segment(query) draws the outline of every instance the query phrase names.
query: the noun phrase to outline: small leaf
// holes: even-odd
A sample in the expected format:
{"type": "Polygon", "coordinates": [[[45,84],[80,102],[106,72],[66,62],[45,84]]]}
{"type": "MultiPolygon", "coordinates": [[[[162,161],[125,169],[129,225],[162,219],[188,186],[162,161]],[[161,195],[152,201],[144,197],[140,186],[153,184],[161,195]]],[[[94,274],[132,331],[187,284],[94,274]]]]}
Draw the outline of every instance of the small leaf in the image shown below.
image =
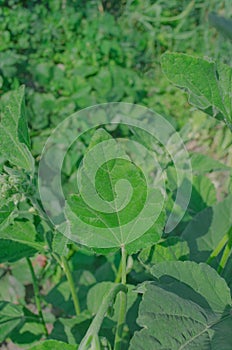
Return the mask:
{"type": "Polygon", "coordinates": [[[24,169],[30,172],[34,172],[34,160],[29,150],[29,139],[28,132],[25,115],[24,106],[24,85],[21,88],[11,93],[1,117],[0,130],[0,146],[1,152],[12,164],[24,169]]]}

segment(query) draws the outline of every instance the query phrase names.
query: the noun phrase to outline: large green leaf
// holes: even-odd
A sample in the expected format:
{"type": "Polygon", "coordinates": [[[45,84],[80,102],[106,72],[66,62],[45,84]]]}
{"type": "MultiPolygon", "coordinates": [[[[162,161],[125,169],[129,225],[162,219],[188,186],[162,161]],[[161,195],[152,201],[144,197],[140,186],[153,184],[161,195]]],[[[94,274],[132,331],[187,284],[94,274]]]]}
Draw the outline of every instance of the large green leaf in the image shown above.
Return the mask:
{"type": "Polygon", "coordinates": [[[179,53],[165,53],[162,57],[161,61],[162,63],[162,68],[167,77],[176,85],[187,90],[189,94],[189,102],[198,108],[204,111],[214,117],[225,120],[232,131],[232,117],[231,91],[232,85],[231,81],[232,73],[231,67],[228,66],[219,62],[216,63],[205,59],[179,53]]]}
{"type": "Polygon", "coordinates": [[[23,307],[18,305],[15,305],[11,303],[3,301],[0,301],[0,342],[4,341],[15,328],[18,327],[23,324],[24,320],[24,316],[23,307]]]}
{"type": "Polygon", "coordinates": [[[205,264],[197,264],[193,262],[182,262],[165,262],[159,264],[152,269],[153,276],[160,279],[159,284],[151,282],[145,284],[145,290],[139,311],[138,324],[143,328],[134,334],[129,347],[130,350],[157,349],[170,350],[214,350],[218,349],[229,350],[232,348],[232,336],[229,330],[232,326],[231,303],[230,291],[224,280],[219,276],[215,270],[205,264]]]}
{"type": "Polygon", "coordinates": [[[1,117],[0,130],[0,151],[12,164],[31,172],[33,172],[34,166],[34,160],[29,150],[29,139],[27,125],[25,116],[24,105],[24,86],[23,86],[17,90],[10,93],[9,98],[7,102],[1,117]]]}
{"type": "Polygon", "coordinates": [[[202,262],[206,261],[209,257],[211,253],[218,245],[222,239],[229,231],[232,225],[232,194],[223,201],[216,204],[211,207],[205,209],[197,214],[190,222],[185,229],[182,235],[182,238],[187,241],[190,249],[190,258],[198,262],[202,262]]]}
{"type": "MultiPolygon", "coordinates": [[[[66,214],[69,224],[65,226],[66,231],[65,235],[78,242],[89,247],[104,248],[120,247],[122,244],[127,245],[140,237],[152,227],[158,218],[162,209],[163,197],[159,189],[148,188],[147,180],[145,175],[141,168],[132,162],[119,143],[114,139],[104,130],[100,129],[95,133],[88,149],[84,157],[83,162],[78,175],[78,184],[80,193],[71,195],[67,201],[66,214]]],[[[157,236],[153,239],[157,242],[157,236]]],[[[158,231],[158,235],[162,234],[158,231]]]]}

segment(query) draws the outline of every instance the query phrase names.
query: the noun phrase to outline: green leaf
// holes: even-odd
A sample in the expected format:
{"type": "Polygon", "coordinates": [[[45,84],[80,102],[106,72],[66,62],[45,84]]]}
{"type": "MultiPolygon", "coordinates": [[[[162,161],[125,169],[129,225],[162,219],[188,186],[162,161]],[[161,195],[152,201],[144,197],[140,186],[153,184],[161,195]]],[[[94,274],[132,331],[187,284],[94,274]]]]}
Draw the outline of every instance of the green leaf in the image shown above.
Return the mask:
{"type": "Polygon", "coordinates": [[[24,106],[24,85],[21,88],[11,93],[1,117],[0,130],[0,146],[1,152],[12,164],[24,169],[30,172],[34,172],[34,160],[29,150],[29,139],[28,132],[25,115],[24,106]]]}
{"type": "MultiPolygon", "coordinates": [[[[66,279],[62,279],[59,283],[54,286],[48,293],[45,298],[46,302],[51,304],[59,311],[63,314],[64,313],[67,315],[74,315],[75,313],[71,296],[69,285],[66,279]]],[[[96,280],[94,276],[90,271],[86,270],[79,269],[73,273],[73,277],[75,285],[76,292],[80,301],[81,310],[86,308],[86,296],[90,287],[96,283],[96,280]]]]}
{"type": "Polygon", "coordinates": [[[147,232],[137,239],[130,243],[126,245],[126,249],[128,254],[130,255],[134,254],[138,252],[142,249],[153,245],[160,240],[161,237],[163,233],[164,228],[166,221],[166,216],[164,212],[161,212],[161,213],[157,220],[154,224],[147,232]]]}
{"type": "MultiPolygon", "coordinates": [[[[114,139],[103,129],[97,130],[83,159],[83,162],[78,175],[78,185],[80,193],[70,195],[66,207],[66,217],[69,222],[65,227],[66,230],[65,235],[70,238],[79,243],[94,248],[110,248],[119,247],[123,244],[126,245],[136,240],[149,230],[154,225],[158,218],[162,209],[163,197],[159,189],[148,188],[146,177],[140,167],[131,161],[119,143],[114,139]]],[[[157,240],[157,236],[153,239],[157,240]]]]}
{"type": "Polygon", "coordinates": [[[182,238],[187,241],[190,249],[190,259],[194,260],[198,262],[203,262],[207,260],[212,252],[218,245],[222,239],[229,231],[232,224],[232,213],[231,209],[232,205],[232,194],[223,201],[216,204],[211,207],[205,209],[196,215],[189,223],[182,234],[182,238]]]}
{"type": "Polygon", "coordinates": [[[2,301],[0,301],[0,342],[3,342],[10,334],[16,327],[18,327],[23,324],[24,320],[24,316],[23,307],[21,306],[12,304],[8,302],[2,301]]]}
{"type": "Polygon", "coordinates": [[[77,346],[67,344],[67,343],[62,342],[55,340],[46,340],[48,341],[41,342],[41,343],[30,348],[30,350],[76,350],[77,348],[77,346]]]}
{"type": "Polygon", "coordinates": [[[11,222],[12,221],[14,216],[14,212],[15,206],[13,202],[11,202],[1,207],[1,203],[0,206],[0,231],[7,227],[11,222]]]}
{"type": "Polygon", "coordinates": [[[208,60],[179,53],[165,53],[162,57],[161,61],[162,63],[162,68],[167,77],[176,85],[181,88],[187,89],[189,96],[189,102],[200,109],[212,116],[221,119],[223,118],[232,130],[232,117],[231,90],[232,86],[231,81],[232,72],[231,67],[228,66],[219,62],[216,63],[208,60]]]}
{"type": "Polygon", "coordinates": [[[227,331],[232,327],[231,302],[230,291],[224,280],[219,276],[215,270],[205,264],[197,264],[193,262],[179,262],[168,262],[160,263],[152,269],[153,276],[160,279],[159,284],[155,283],[146,283],[142,302],[140,304],[138,322],[142,329],[134,334],[129,347],[130,350],[153,349],[155,350],[166,349],[178,350],[183,349],[199,349],[203,350],[220,349],[228,350],[232,348],[232,339],[231,332],[227,331]]]}
{"type": "Polygon", "coordinates": [[[0,263],[7,262],[13,262],[19,260],[23,258],[28,257],[35,255],[37,251],[29,246],[27,245],[12,241],[13,240],[4,239],[0,239],[0,263]]]}
{"type": "Polygon", "coordinates": [[[50,335],[50,339],[55,339],[61,341],[67,342],[74,345],[76,344],[80,344],[81,341],[87,331],[88,328],[91,322],[91,316],[88,314],[83,313],[77,317],[73,318],[64,318],[60,317],[54,324],[54,326],[52,332],[50,335]]]}
{"type": "Polygon", "coordinates": [[[61,256],[67,256],[69,250],[67,246],[67,244],[73,243],[66,237],[59,232],[58,231],[54,231],[52,234],[51,240],[51,246],[52,252],[57,254],[61,256]]]}
{"type": "Polygon", "coordinates": [[[226,169],[228,172],[230,168],[226,165],[212,158],[207,155],[198,153],[192,153],[191,158],[192,169],[194,173],[201,174],[210,173],[208,172],[217,171],[225,171],[226,169]]]}
{"type": "Polygon", "coordinates": [[[164,261],[184,260],[188,257],[189,253],[189,248],[186,242],[182,240],[178,237],[170,237],[165,240],[164,241],[152,246],[153,247],[146,248],[141,251],[139,255],[139,259],[142,263],[144,265],[148,268],[150,268],[154,265],[164,261]]]}
{"type": "Polygon", "coordinates": [[[37,233],[35,227],[31,222],[27,221],[14,221],[14,223],[6,227],[4,230],[0,231],[0,239],[13,241],[27,246],[37,250],[42,251],[46,250],[46,248],[45,243],[37,233]]]}
{"type": "Polygon", "coordinates": [[[198,212],[202,211],[202,210],[215,204],[217,200],[216,195],[216,190],[213,184],[210,180],[210,179],[204,176],[198,175],[200,176],[194,176],[193,178],[191,198],[188,207],[188,211],[189,211],[191,215],[195,215],[198,212]]]}
{"type": "Polygon", "coordinates": [[[24,313],[24,317],[23,324],[19,327],[17,327],[11,332],[10,337],[11,341],[15,344],[31,345],[35,342],[41,339],[44,334],[44,329],[39,316],[34,314],[29,310],[25,308],[23,309],[24,313]]]}

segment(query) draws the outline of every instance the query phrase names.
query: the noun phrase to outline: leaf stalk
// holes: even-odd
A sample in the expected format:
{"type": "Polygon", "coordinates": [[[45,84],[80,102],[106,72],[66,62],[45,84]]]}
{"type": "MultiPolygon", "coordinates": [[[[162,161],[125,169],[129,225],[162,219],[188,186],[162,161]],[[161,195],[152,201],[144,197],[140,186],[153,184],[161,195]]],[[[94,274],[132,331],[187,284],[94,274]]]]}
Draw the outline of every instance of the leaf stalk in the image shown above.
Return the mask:
{"type": "Polygon", "coordinates": [[[39,287],[38,283],[33,266],[31,260],[28,258],[26,258],[29,268],[31,273],[33,286],[35,301],[38,313],[41,320],[42,325],[44,329],[44,333],[46,336],[46,337],[48,336],[48,332],[44,318],[42,310],[40,293],[39,291],[39,287]]]}
{"type": "MultiPolygon", "coordinates": [[[[126,293],[120,292],[120,300],[119,315],[116,330],[114,345],[114,350],[121,350],[122,341],[123,339],[123,330],[125,321],[127,304],[127,295],[126,293]]],[[[122,245],[121,248],[121,281],[122,285],[126,286],[126,277],[127,257],[127,253],[124,245],[122,245]]]]}

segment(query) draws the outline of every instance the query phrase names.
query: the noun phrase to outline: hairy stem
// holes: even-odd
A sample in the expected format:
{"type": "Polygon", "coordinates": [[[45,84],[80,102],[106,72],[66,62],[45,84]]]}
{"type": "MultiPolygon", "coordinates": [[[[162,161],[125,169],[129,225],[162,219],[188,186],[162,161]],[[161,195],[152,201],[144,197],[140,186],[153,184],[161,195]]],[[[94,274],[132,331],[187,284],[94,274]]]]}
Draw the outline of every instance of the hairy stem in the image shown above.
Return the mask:
{"type": "Polygon", "coordinates": [[[32,278],[34,293],[36,305],[40,319],[44,329],[44,333],[46,336],[47,338],[48,334],[48,333],[42,310],[41,301],[39,290],[39,286],[37,280],[34,269],[30,259],[28,258],[26,258],[27,262],[28,263],[32,278]]]}
{"type": "Polygon", "coordinates": [[[75,286],[71,271],[69,265],[68,260],[63,256],[61,257],[62,265],[62,266],[68,281],[71,293],[74,305],[75,311],[77,316],[79,315],[81,311],[80,310],[80,305],[79,300],[77,294],[75,290],[75,286]]]}
{"type": "MultiPolygon", "coordinates": [[[[122,341],[123,335],[123,330],[125,321],[127,302],[127,294],[122,292],[120,292],[120,303],[119,314],[116,331],[114,345],[114,350],[121,350],[122,341]]],[[[121,248],[121,283],[126,286],[126,274],[127,254],[124,245],[121,248]]]]}
{"type": "MultiPolygon", "coordinates": [[[[57,254],[52,254],[52,256],[56,259],[63,269],[67,278],[69,284],[72,297],[76,314],[77,315],[81,314],[80,313],[80,306],[79,302],[78,297],[75,291],[75,285],[73,280],[72,273],[71,273],[68,261],[65,257],[61,257],[57,254]]],[[[30,197],[31,202],[38,213],[47,223],[54,232],[55,228],[54,226],[51,222],[44,211],[43,210],[38,202],[35,197],[30,197]]]]}
{"type": "Polygon", "coordinates": [[[103,321],[106,313],[107,313],[109,307],[113,302],[115,300],[116,296],[119,292],[125,294],[126,294],[127,290],[126,286],[122,284],[115,284],[111,289],[107,295],[103,300],[101,305],[87,332],[85,336],[82,340],[80,345],[78,349],[81,350],[87,350],[99,331],[103,321]]]}

